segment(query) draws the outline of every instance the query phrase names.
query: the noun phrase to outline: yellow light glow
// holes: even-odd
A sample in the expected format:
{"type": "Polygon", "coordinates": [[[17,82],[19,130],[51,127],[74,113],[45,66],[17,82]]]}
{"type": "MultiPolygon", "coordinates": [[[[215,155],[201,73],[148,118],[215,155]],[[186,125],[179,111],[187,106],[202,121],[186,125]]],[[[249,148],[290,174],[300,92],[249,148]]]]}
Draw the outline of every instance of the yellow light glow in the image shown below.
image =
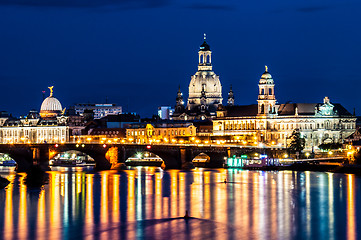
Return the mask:
{"type": "Polygon", "coordinates": [[[328,154],[331,155],[334,153],[331,151],[329,151],[328,154]]]}
{"type": "Polygon", "coordinates": [[[284,154],[284,158],[288,158],[288,155],[286,154],[284,154]]]}
{"type": "Polygon", "coordinates": [[[93,139],[90,137],[89,137],[85,140],[90,141],[93,139]]]}

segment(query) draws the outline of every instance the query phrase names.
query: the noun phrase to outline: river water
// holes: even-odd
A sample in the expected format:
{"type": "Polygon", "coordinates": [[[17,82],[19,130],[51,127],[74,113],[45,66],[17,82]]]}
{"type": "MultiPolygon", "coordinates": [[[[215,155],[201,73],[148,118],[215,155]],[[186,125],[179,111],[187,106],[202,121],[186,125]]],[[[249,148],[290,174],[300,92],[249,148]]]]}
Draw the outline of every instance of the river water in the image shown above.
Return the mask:
{"type": "Polygon", "coordinates": [[[197,169],[190,171],[173,170],[164,171],[158,168],[140,167],[129,170],[95,172],[80,168],[58,168],[48,172],[49,181],[42,189],[29,189],[24,182],[25,174],[17,174],[3,169],[1,174],[12,182],[6,189],[0,191],[0,239],[325,239],[361,239],[361,232],[356,231],[361,228],[361,178],[354,175],[326,173],[281,171],[277,172],[249,171],[228,169],[197,169]],[[182,218],[187,210],[192,218],[186,221],[182,218]]]}

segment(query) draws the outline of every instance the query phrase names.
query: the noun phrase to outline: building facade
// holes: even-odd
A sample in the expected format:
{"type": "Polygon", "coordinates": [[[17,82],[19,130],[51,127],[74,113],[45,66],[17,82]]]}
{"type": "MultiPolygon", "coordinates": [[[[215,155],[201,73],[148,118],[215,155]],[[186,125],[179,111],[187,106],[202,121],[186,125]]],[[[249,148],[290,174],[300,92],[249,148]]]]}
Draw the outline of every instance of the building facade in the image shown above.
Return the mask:
{"type": "Polygon", "coordinates": [[[276,145],[286,147],[289,138],[294,130],[299,130],[301,135],[305,140],[305,149],[317,149],[320,144],[327,143],[342,143],[344,139],[351,135],[356,130],[356,117],[348,112],[341,104],[331,103],[329,98],[325,97],[322,103],[296,103],[276,104],[276,100],[274,88],[274,82],[266,66],[266,71],[263,73],[259,82],[258,104],[242,106],[237,106],[231,105],[218,107],[217,118],[213,120],[213,136],[225,136],[229,142],[238,142],[255,145],[262,144],[276,145]]]}
{"type": "Polygon", "coordinates": [[[64,111],[61,107],[60,101],[53,96],[53,87],[49,87],[50,91],[50,96],[45,99],[41,105],[40,114],[36,110],[32,110],[25,116],[18,119],[10,116],[2,116],[0,119],[0,143],[8,144],[35,143],[55,143],[68,142],[70,137],[69,134],[68,117],[63,115],[64,111]]]}
{"type": "Polygon", "coordinates": [[[161,122],[157,123],[146,123],[132,124],[126,131],[127,140],[131,142],[143,144],[141,143],[177,143],[180,137],[195,137],[197,133],[196,132],[196,128],[193,123],[183,122],[182,123],[178,122],[161,122]]]}
{"type": "Polygon", "coordinates": [[[84,112],[88,110],[89,111],[93,111],[94,115],[94,119],[99,119],[108,115],[115,115],[122,114],[122,107],[117,105],[113,103],[108,104],[108,103],[103,104],[93,103],[78,103],[71,107],[71,108],[75,110],[75,113],[81,116],[83,116],[84,112]]]}

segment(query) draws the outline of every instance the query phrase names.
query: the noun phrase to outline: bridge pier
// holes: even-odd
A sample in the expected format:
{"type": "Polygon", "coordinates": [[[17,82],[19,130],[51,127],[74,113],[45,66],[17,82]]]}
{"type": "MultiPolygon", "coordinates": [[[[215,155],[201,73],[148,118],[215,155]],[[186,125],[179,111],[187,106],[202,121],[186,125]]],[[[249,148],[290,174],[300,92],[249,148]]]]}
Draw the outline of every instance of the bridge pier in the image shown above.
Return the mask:
{"type": "Polygon", "coordinates": [[[37,165],[41,167],[44,170],[50,170],[49,163],[49,150],[50,150],[48,145],[43,145],[45,146],[33,147],[31,148],[33,155],[32,159],[33,165],[37,165]]]}
{"type": "Polygon", "coordinates": [[[181,168],[184,169],[194,168],[193,162],[192,161],[194,157],[193,155],[193,151],[191,149],[187,148],[184,147],[179,149],[180,152],[181,168]]]}

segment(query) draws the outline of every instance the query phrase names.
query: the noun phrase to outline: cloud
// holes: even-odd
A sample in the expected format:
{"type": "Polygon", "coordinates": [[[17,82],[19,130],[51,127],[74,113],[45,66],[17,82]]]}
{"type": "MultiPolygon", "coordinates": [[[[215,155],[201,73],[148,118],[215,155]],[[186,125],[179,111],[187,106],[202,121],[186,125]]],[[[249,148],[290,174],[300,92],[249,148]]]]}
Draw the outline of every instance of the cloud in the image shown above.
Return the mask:
{"type": "Polygon", "coordinates": [[[186,7],[187,8],[198,10],[225,10],[227,11],[236,9],[234,8],[236,7],[229,5],[221,5],[203,4],[193,4],[186,7]]]}
{"type": "Polygon", "coordinates": [[[111,6],[109,5],[117,6],[125,8],[149,8],[158,7],[162,6],[167,5],[170,0],[0,0],[0,5],[9,5],[41,7],[62,7],[69,8],[94,7],[111,6]]]}

